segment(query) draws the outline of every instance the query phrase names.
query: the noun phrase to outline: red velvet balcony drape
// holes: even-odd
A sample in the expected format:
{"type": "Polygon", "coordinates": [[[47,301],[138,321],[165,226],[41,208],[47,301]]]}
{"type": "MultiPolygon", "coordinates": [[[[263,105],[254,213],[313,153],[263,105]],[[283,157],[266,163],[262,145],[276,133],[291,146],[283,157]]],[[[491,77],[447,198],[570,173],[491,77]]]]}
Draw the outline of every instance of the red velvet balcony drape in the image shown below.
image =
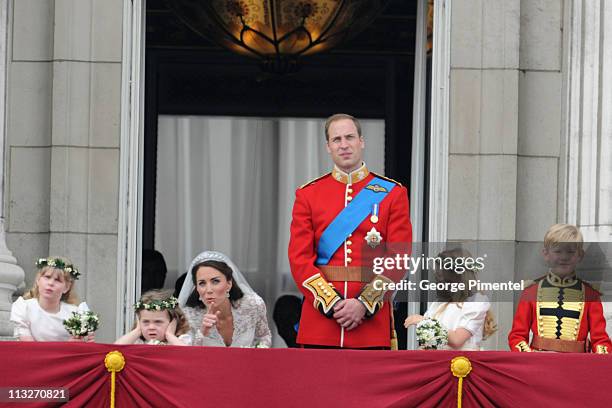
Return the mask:
{"type": "MultiPolygon", "coordinates": [[[[0,387],[67,387],[70,391],[70,401],[64,406],[85,407],[109,407],[110,375],[104,365],[104,358],[109,351],[118,350],[125,356],[126,367],[117,374],[116,407],[240,407],[244,406],[293,407],[456,407],[457,380],[450,371],[450,361],[455,356],[464,355],[471,361],[472,371],[463,382],[463,407],[571,406],[608,407],[612,398],[612,357],[605,355],[537,353],[424,351],[375,351],[284,349],[234,349],[137,345],[129,346],[77,343],[0,343],[0,387]]],[[[0,406],[55,406],[48,403],[12,403],[2,402],[0,406]]]]}

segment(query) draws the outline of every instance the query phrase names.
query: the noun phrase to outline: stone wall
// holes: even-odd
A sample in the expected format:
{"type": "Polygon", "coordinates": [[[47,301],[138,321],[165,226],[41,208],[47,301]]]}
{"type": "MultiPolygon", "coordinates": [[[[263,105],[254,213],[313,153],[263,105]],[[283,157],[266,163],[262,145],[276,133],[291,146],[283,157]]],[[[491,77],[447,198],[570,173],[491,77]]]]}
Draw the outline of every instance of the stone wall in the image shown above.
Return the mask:
{"type": "MultiPolygon", "coordinates": [[[[612,201],[610,161],[612,141],[612,98],[606,68],[612,66],[612,28],[608,28],[606,16],[612,16],[612,6],[603,1],[583,2],[571,0],[452,0],[451,43],[449,171],[448,194],[448,239],[517,242],[517,249],[506,270],[488,271],[498,279],[530,279],[541,273],[542,262],[536,250],[549,226],[560,221],[580,225],[588,241],[610,241],[612,209],[608,204],[612,201]]],[[[514,308],[508,301],[493,306],[501,325],[498,336],[485,345],[504,350],[514,308]]],[[[610,292],[612,283],[602,282],[602,288],[610,292]]]]}
{"type": "Polygon", "coordinates": [[[35,273],[33,263],[39,256],[66,255],[85,273],[77,284],[78,293],[102,318],[103,324],[99,333],[100,341],[114,340],[117,297],[116,271],[119,168],[120,105],[122,40],[122,0],[19,0],[11,2],[7,91],[8,97],[6,154],[5,211],[8,246],[26,272],[26,286],[30,287],[35,273]]]}
{"type": "MultiPolygon", "coordinates": [[[[547,228],[562,219],[557,212],[562,114],[562,0],[452,0],[451,40],[450,139],[448,201],[448,240],[518,242],[518,251],[504,260],[502,269],[485,271],[500,280],[534,278],[528,270],[538,259],[533,259],[533,246],[521,243],[541,241],[547,228]],[[524,275],[515,276],[515,266],[517,271],[524,271],[524,275]]],[[[505,349],[514,309],[512,302],[494,302],[493,309],[499,324],[499,334],[487,342],[487,348],[505,349]]]]}

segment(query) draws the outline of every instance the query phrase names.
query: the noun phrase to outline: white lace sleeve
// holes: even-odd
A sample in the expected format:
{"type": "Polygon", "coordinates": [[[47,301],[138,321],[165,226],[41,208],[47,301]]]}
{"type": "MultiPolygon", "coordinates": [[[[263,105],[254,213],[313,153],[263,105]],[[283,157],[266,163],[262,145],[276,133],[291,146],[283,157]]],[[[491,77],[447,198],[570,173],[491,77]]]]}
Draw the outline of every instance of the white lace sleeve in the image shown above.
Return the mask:
{"type": "Polygon", "coordinates": [[[23,297],[19,297],[13,304],[11,309],[10,320],[14,326],[14,337],[18,338],[22,336],[27,336],[32,337],[30,329],[30,322],[27,315],[27,304],[23,297]]]}
{"type": "Polygon", "coordinates": [[[259,347],[270,348],[272,344],[271,335],[267,320],[267,315],[265,302],[262,299],[258,297],[257,302],[257,318],[255,330],[255,345],[259,347]]]}

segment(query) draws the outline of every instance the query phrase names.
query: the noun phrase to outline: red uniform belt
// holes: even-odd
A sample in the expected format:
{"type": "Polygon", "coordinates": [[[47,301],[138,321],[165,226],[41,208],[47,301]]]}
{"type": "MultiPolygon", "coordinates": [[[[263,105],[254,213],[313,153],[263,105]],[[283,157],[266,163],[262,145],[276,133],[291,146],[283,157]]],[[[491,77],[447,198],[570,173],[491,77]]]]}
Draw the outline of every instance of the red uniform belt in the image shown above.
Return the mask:
{"type": "Polygon", "coordinates": [[[327,281],[345,281],[364,282],[366,283],[371,281],[373,277],[373,273],[366,268],[358,267],[330,266],[321,265],[317,267],[321,270],[327,281]]]}
{"type": "Polygon", "coordinates": [[[557,339],[553,339],[541,337],[534,334],[531,346],[533,349],[549,351],[564,352],[569,352],[582,353],[586,352],[585,341],[577,341],[557,339]]]}

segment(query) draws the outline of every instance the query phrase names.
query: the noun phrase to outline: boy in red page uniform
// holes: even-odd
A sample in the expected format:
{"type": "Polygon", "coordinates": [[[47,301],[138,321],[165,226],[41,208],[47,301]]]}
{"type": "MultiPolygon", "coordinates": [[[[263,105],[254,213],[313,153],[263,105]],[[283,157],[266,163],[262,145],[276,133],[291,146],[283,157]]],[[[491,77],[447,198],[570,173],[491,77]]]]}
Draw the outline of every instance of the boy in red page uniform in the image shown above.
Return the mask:
{"type": "Polygon", "coordinates": [[[582,247],[583,237],[578,228],[567,224],[556,224],[549,228],[544,239],[543,256],[550,268],[547,275],[538,279],[535,283],[524,290],[515,315],[511,332],[509,334],[509,345],[512,351],[519,352],[542,351],[569,352],[592,352],[602,354],[608,354],[612,348],[612,344],[606,332],[606,325],[599,293],[589,285],[576,277],[575,267],[582,259],[584,252],[582,247]],[[530,330],[534,335],[530,346],[528,343],[530,330]],[[590,336],[590,348],[587,340],[590,336]]]}

